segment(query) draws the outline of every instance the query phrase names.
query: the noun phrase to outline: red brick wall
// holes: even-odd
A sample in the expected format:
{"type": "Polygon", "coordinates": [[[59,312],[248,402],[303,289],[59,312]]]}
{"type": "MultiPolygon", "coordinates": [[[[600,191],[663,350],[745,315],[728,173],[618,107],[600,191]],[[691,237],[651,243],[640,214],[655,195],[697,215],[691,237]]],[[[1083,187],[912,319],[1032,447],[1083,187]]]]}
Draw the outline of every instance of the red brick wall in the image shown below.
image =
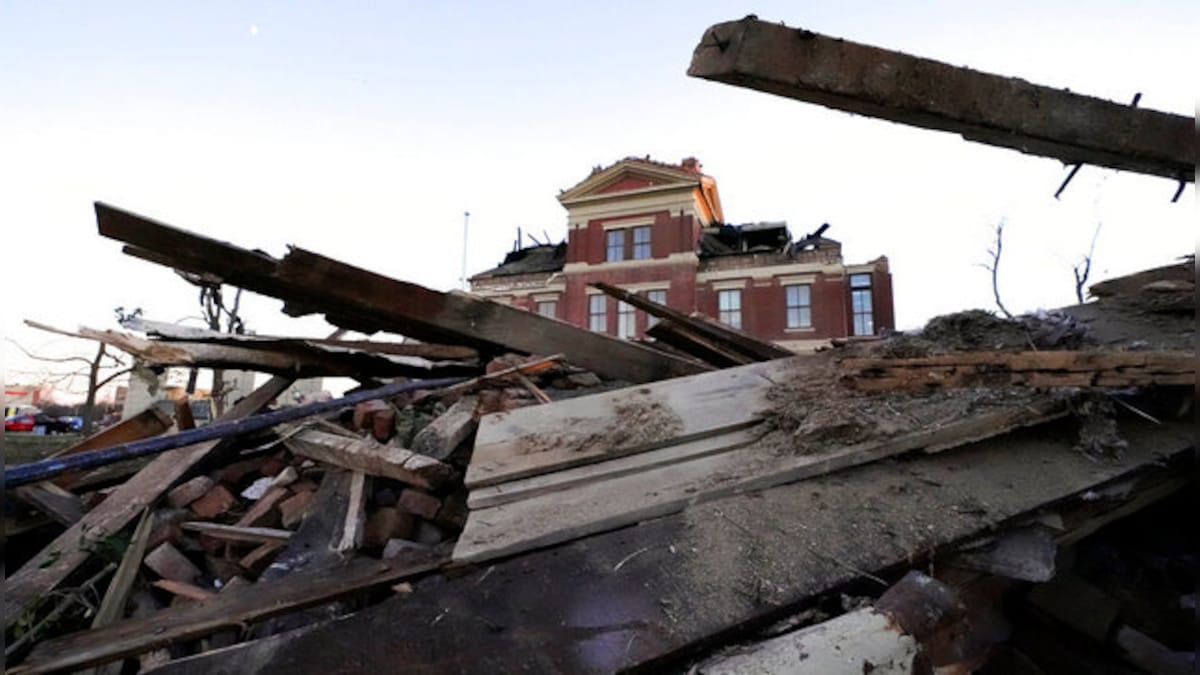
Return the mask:
{"type": "MultiPolygon", "coordinates": [[[[616,221],[653,218],[651,237],[652,258],[664,258],[673,253],[695,251],[700,232],[699,222],[691,215],[674,214],[664,210],[614,218],[591,219],[585,227],[573,230],[568,234],[568,251],[567,262],[583,262],[594,264],[606,262],[607,247],[604,224],[616,221]]],[[[632,241],[626,243],[626,255],[631,256],[632,241]]]]}

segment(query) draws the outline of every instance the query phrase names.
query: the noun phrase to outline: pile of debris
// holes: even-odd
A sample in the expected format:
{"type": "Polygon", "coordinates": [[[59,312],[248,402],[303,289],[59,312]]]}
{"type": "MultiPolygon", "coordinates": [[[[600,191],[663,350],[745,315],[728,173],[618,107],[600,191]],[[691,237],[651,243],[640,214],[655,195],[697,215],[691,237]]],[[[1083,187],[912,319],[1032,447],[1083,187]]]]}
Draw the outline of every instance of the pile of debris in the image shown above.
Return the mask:
{"type": "MultiPolygon", "coordinates": [[[[209,426],[193,428],[152,408],[50,459],[6,470],[8,493],[67,528],[37,553],[23,540],[26,560],[7,580],[5,611],[11,672],[49,672],[96,666],[167,673],[345,669],[384,670],[398,661],[429,670],[602,672],[670,663],[784,619],[788,639],[814,645],[814,631],[848,644],[878,631],[879,617],[906,617],[924,602],[941,603],[927,625],[889,624],[896,638],[869,662],[932,659],[935,665],[980,664],[1004,638],[964,628],[966,617],[992,613],[1013,584],[1054,580],[1055,553],[1107,523],[1195,484],[1186,423],[1195,373],[1192,318],[1174,302],[1138,303],[1128,295],[1166,290],[1110,283],[1102,301],[1013,322],[975,311],[936,319],[919,334],[850,341],[816,354],[794,355],[700,316],[689,316],[609,286],[600,289],[659,317],[672,346],[621,341],[467,295],[437,293],[294,249],[281,261],[97,204],[102,234],[122,240],[136,256],[282,298],[291,314],[322,312],[340,328],[416,335],[423,343],[221,335],[140,321],[125,327],[146,334],[83,329],[72,334],[113,345],[154,366],[251,368],[275,376],[209,426]],[[357,378],[363,386],[341,399],[270,408],[295,377],[333,374],[357,378]],[[814,605],[849,589],[867,598],[827,625],[814,605]],[[918,563],[927,563],[937,580],[911,578],[872,604],[871,598],[918,563]],[[1085,453],[1074,416],[1112,437],[1085,453]]],[[[711,657],[696,666],[706,673],[755,669],[740,657],[711,657]]],[[[1137,634],[1154,644],[1163,634],[1143,629],[1137,634]]]]}

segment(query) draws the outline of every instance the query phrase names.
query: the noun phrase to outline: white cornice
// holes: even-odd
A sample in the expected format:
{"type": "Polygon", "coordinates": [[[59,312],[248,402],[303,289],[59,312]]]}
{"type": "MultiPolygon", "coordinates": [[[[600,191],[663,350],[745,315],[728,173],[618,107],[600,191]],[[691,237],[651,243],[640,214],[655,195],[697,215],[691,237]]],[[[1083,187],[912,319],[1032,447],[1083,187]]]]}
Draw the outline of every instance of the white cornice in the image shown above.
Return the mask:
{"type": "Polygon", "coordinates": [[[654,267],[679,264],[698,265],[699,259],[695,252],[677,252],[669,254],[666,258],[655,258],[636,260],[625,260],[592,264],[580,262],[567,263],[562,270],[562,274],[573,274],[645,267],[654,267]]]}

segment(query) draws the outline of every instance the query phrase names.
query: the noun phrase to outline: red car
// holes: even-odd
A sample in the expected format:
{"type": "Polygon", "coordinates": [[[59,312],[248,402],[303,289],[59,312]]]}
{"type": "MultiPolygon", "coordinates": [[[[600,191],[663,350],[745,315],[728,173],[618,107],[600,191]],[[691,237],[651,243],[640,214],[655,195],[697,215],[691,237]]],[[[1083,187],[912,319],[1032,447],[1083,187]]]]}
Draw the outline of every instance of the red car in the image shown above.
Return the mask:
{"type": "Polygon", "coordinates": [[[5,418],[4,423],[4,430],[7,432],[28,432],[32,431],[35,425],[35,419],[34,415],[28,414],[17,414],[5,418]]]}

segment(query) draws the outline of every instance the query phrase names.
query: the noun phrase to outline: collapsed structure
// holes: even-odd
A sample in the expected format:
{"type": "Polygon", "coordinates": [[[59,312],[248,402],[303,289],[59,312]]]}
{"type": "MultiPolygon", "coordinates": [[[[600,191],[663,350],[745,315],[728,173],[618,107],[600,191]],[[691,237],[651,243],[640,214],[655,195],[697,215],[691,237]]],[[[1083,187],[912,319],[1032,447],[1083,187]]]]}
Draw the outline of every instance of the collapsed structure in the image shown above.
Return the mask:
{"type": "MultiPolygon", "coordinates": [[[[28,505],[21,518],[54,518],[62,532],[6,576],[5,618],[11,673],[60,672],[94,666],[156,673],[629,671],[760,672],[1186,672],[1193,667],[1195,585],[1195,304],[1194,259],[1093,285],[1096,301],[1010,322],[974,310],[932,320],[920,334],[835,342],[833,349],[802,355],[601,282],[598,289],[657,317],[678,347],[627,341],[474,296],[423,289],[296,248],[282,258],[218,242],[98,203],[99,230],[134,256],[283,299],[290,314],[322,313],[339,328],[415,336],[425,342],[177,334],[146,322],[144,338],[117,331],[78,331],[159,364],[251,368],[276,375],[205,432],[152,408],[45,461],[6,470],[6,490],[28,505]],[[350,375],[364,388],[344,399],[261,413],[297,376],[350,375]]],[[[706,35],[699,52],[729,44],[724,24],[706,35]]]]}
{"type": "Polygon", "coordinates": [[[845,264],[839,242],[824,236],[828,223],[795,240],[783,221],[727,225],[715,179],[702,173],[700,162],[692,156],[674,165],[631,156],[604,168],[596,167],[587,178],[557,196],[567,211],[568,235],[566,242],[514,249],[500,265],[470,278],[473,293],[594,331],[625,338],[662,338],[662,329],[655,331],[655,318],[626,301],[608,296],[594,284],[604,283],[684,313],[697,313],[793,351],[811,351],[838,337],[877,335],[894,328],[892,284],[886,256],[861,264],[845,264]]]}

